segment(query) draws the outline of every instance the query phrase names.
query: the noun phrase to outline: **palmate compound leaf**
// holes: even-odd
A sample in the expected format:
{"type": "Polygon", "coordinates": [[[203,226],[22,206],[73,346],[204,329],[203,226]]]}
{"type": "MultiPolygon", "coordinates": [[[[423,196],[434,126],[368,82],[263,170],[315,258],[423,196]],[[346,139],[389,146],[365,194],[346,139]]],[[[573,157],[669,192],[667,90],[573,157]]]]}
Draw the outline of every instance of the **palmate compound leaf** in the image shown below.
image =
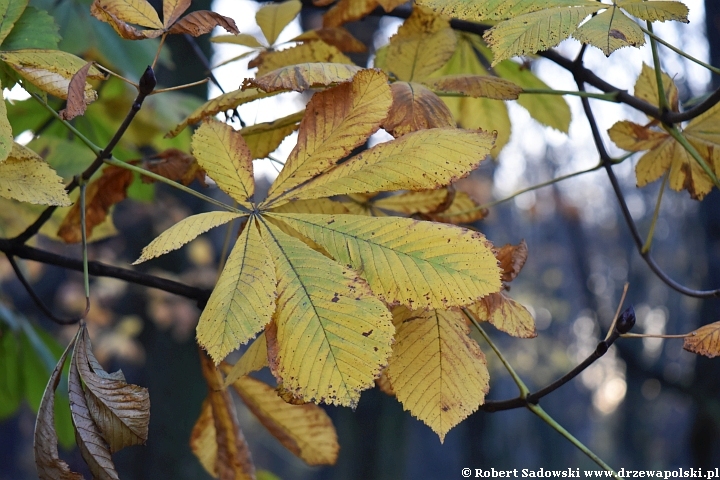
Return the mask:
{"type": "Polygon", "coordinates": [[[352,81],[315,94],[306,107],[306,114],[301,122],[296,146],[288,157],[284,167],[270,189],[266,203],[270,203],[284,193],[304,183],[330,168],[348,154],[354,148],[364,143],[370,135],[378,130],[392,103],[392,98],[385,74],[377,70],[366,69],[357,73],[352,81]]]}
{"type": "Polygon", "coordinates": [[[405,409],[425,423],[443,440],[448,431],[476,410],[482,404],[489,387],[489,376],[484,355],[477,344],[470,336],[463,312],[451,310],[410,310],[404,307],[393,309],[393,318],[396,328],[396,340],[386,373],[396,396],[405,409]]]}
{"type": "Polygon", "coordinates": [[[299,240],[284,233],[270,222],[263,222],[261,233],[274,261],[277,281],[277,309],[266,333],[271,370],[283,387],[302,400],[356,407],[361,391],[371,387],[389,357],[394,330],[390,314],[382,303],[373,296],[367,283],[353,272],[308,247],[299,240]]]}
{"type": "Polygon", "coordinates": [[[265,239],[261,238],[256,222],[252,219],[245,227],[226,262],[224,269],[202,313],[197,328],[198,343],[206,350],[217,364],[240,345],[248,342],[271,321],[275,307],[277,279],[265,239]]]}
{"type": "Polygon", "coordinates": [[[277,206],[290,200],[319,198],[358,193],[368,193],[399,190],[424,190],[438,188],[465,176],[476,167],[487,155],[492,147],[496,135],[485,132],[446,128],[422,130],[409,133],[393,141],[382,143],[353,157],[347,161],[324,174],[316,177],[296,189],[289,192],[270,206],[277,206]]]}
{"type": "MultiPolygon", "coordinates": [[[[0,58],[4,61],[23,78],[33,85],[46,92],[59,98],[66,99],[71,79],[88,62],[70,53],[57,50],[31,49],[11,51],[0,53],[0,58]]],[[[105,78],[104,74],[93,66],[87,73],[87,79],[101,80],[105,78]]],[[[85,99],[88,103],[93,101],[97,98],[97,94],[90,85],[85,83],[85,99]]]]}
{"type": "Polygon", "coordinates": [[[712,358],[720,355],[720,322],[715,322],[704,326],[694,331],[688,336],[684,340],[683,348],[690,352],[706,356],[712,358]]]}
{"type": "Polygon", "coordinates": [[[357,270],[367,281],[375,294],[386,303],[393,305],[403,304],[413,308],[446,308],[468,305],[489,294],[501,290],[500,271],[492,250],[482,234],[454,226],[393,217],[377,218],[351,215],[267,214],[271,218],[279,220],[320,245],[336,260],[357,270]]]}
{"type": "Polygon", "coordinates": [[[339,450],[337,434],[330,418],[321,407],[311,403],[299,405],[291,405],[279,397],[275,389],[260,381],[246,376],[238,379],[232,384],[237,393],[249,409],[268,430],[274,436],[290,451],[310,465],[332,465],[336,462],[339,450]]]}
{"type": "Polygon", "coordinates": [[[55,428],[54,417],[55,391],[59,383],[66,358],[75,342],[74,338],[63,353],[51,375],[44,392],[37,416],[34,435],[34,445],[35,461],[39,480],[82,480],[84,476],[71,471],[67,463],[60,459],[57,446],[58,438],[55,428]]]}
{"type": "Polygon", "coordinates": [[[255,480],[255,470],[248,446],[238,424],[235,411],[235,406],[229,392],[222,388],[222,376],[210,358],[201,351],[200,356],[202,371],[208,387],[208,395],[202,407],[201,415],[193,429],[190,441],[191,447],[209,473],[221,480],[255,480]]]}
{"type": "Polygon", "coordinates": [[[575,32],[581,22],[592,14],[608,6],[599,2],[578,0],[575,6],[559,6],[521,15],[500,23],[485,33],[484,37],[494,54],[493,66],[501,61],[515,56],[529,54],[549,49],[557,45],[575,32]]]}
{"type": "Polygon", "coordinates": [[[197,129],[192,138],[192,151],[198,163],[217,184],[221,189],[241,205],[248,206],[254,195],[255,187],[252,165],[252,155],[241,134],[237,132],[229,125],[216,121],[209,121],[204,123],[197,129]]]}
{"type": "Polygon", "coordinates": [[[455,49],[457,40],[454,32],[451,28],[448,20],[440,17],[433,12],[423,7],[416,6],[411,15],[398,30],[397,34],[391,37],[383,67],[395,75],[401,81],[421,81],[444,65],[447,60],[451,58],[455,49]]]}
{"type": "Polygon", "coordinates": [[[13,141],[9,156],[0,163],[0,197],[9,198],[23,202],[46,205],[66,206],[71,204],[61,178],[43,159],[30,149],[13,141]]]}

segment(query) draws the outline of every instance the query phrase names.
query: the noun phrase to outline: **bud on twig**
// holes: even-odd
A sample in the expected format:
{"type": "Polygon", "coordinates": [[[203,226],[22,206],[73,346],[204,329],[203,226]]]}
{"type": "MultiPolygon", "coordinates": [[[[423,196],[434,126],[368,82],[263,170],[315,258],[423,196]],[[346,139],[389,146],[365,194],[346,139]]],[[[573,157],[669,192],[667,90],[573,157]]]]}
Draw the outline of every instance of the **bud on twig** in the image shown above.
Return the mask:
{"type": "Polygon", "coordinates": [[[154,72],[151,66],[148,66],[140,79],[139,84],[139,92],[143,95],[147,96],[153,91],[157,83],[154,72]]]}

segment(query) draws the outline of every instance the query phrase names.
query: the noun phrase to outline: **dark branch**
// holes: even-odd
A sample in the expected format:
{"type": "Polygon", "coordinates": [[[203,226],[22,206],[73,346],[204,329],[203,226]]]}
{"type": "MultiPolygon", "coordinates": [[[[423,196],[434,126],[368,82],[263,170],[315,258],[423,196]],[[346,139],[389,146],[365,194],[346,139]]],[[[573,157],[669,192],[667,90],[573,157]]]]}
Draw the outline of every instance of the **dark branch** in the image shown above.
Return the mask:
{"type": "MultiPolygon", "coordinates": [[[[135,284],[158,289],[197,301],[199,308],[203,307],[209,298],[211,290],[194,287],[170,280],[139,272],[109,265],[94,261],[89,261],[88,266],[90,275],[115,278],[135,284]]],[[[58,266],[67,269],[79,271],[83,270],[82,260],[66,257],[5,239],[0,239],[0,251],[4,252],[8,257],[13,256],[46,264],[58,266]]]]}

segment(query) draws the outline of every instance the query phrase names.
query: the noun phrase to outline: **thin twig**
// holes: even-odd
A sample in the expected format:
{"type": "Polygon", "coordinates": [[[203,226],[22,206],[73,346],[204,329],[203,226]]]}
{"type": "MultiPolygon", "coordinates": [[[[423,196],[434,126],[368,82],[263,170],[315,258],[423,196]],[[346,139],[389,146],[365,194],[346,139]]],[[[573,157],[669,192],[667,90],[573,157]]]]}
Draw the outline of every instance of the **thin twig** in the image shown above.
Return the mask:
{"type": "Polygon", "coordinates": [[[200,47],[194,37],[188,34],[184,34],[183,36],[190,45],[194,53],[206,69],[209,78],[217,87],[222,93],[226,93],[225,91],[213,73],[212,68],[205,54],[200,47]]]}

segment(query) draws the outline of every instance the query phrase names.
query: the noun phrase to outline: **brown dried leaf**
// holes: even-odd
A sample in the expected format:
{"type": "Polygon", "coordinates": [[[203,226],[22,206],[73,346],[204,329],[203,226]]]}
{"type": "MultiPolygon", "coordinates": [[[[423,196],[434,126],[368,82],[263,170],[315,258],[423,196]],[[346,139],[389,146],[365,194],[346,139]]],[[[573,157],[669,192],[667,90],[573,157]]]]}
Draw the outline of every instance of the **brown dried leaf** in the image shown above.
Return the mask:
{"type": "Polygon", "coordinates": [[[41,403],[38,411],[34,435],[34,448],[37,471],[40,480],[82,480],[84,476],[71,471],[67,463],[60,459],[57,446],[58,440],[54,422],[54,413],[55,391],[59,383],[66,358],[75,342],[75,338],[64,351],[51,375],[43,395],[41,403]]]}
{"type": "Polygon", "coordinates": [[[297,406],[304,405],[308,402],[297,396],[291,391],[284,387],[280,381],[275,389],[276,396],[282,400],[285,404],[297,406]]]}
{"type": "Polygon", "coordinates": [[[458,93],[477,98],[481,97],[500,100],[511,100],[518,99],[519,95],[522,91],[522,88],[512,82],[498,77],[482,75],[462,74],[448,75],[427,80],[422,82],[435,92],[458,93]]]}
{"type": "Polygon", "coordinates": [[[191,5],[191,0],[163,0],[163,24],[166,29],[175,22],[191,5]]]}
{"type": "Polygon", "coordinates": [[[255,79],[248,79],[243,83],[243,88],[256,87],[269,93],[271,92],[292,90],[302,92],[311,88],[323,87],[351,81],[357,72],[363,69],[357,66],[340,63],[302,63],[279,68],[255,79]]]}
{"type": "Polygon", "coordinates": [[[298,45],[294,47],[278,51],[266,51],[259,54],[259,55],[247,64],[249,68],[258,67],[257,76],[259,77],[278,69],[286,66],[306,63],[337,63],[353,65],[353,62],[337,48],[320,41],[316,41],[298,45]]]}
{"type": "Polygon", "coordinates": [[[296,37],[291,41],[298,42],[307,42],[320,40],[328,44],[337,47],[341,52],[359,53],[363,53],[367,51],[365,44],[356,38],[348,31],[344,28],[340,27],[326,27],[307,31],[296,37]]]}
{"type": "Polygon", "coordinates": [[[216,467],[217,455],[217,448],[216,433],[213,414],[212,407],[209,397],[206,397],[202,405],[200,414],[192,430],[189,443],[192,451],[209,474],[216,478],[218,476],[216,467]]]}
{"type": "Polygon", "coordinates": [[[150,403],[147,389],[139,386],[126,383],[121,371],[110,374],[104,371],[95,358],[92,352],[87,331],[86,329],[78,340],[75,357],[79,373],[85,385],[85,396],[89,413],[109,446],[112,453],[128,446],[143,444],[147,441],[150,410],[150,403]]]}
{"type": "MultiPolygon", "coordinates": [[[[103,170],[102,176],[88,184],[86,191],[86,236],[90,237],[94,227],[104,221],[108,214],[109,210],[112,206],[126,198],[127,190],[133,180],[133,173],[129,170],[120,167],[106,166],[103,170]]],[[[63,220],[58,230],[58,236],[68,243],[79,243],[81,239],[81,222],[80,201],[78,200],[63,220]]]]}
{"type": "MultiPolygon", "coordinates": [[[[69,395],[71,415],[76,434],[76,440],[82,456],[96,480],[120,480],[111,458],[110,450],[90,413],[78,368],[78,360],[80,356],[85,357],[85,352],[76,348],[71,359],[69,379],[69,395]]],[[[79,339],[84,333],[84,325],[79,333],[79,339]]]]}
{"type": "Polygon", "coordinates": [[[67,99],[67,104],[65,108],[59,112],[60,118],[64,120],[70,120],[78,116],[83,115],[89,103],[85,94],[86,81],[89,70],[94,64],[89,62],[79,70],[71,79],[69,85],[67,99]]]}
{"type": "Polygon", "coordinates": [[[515,337],[524,338],[533,338],[537,336],[534,319],[525,307],[502,293],[494,293],[485,297],[475,304],[467,308],[476,315],[478,319],[489,322],[498,329],[515,337]]]}
{"type": "Polygon", "coordinates": [[[337,459],[339,448],[336,432],[331,420],[324,410],[315,404],[291,405],[279,398],[274,389],[267,384],[249,377],[242,377],[233,383],[234,388],[250,410],[268,430],[274,436],[290,451],[310,465],[334,465],[337,459]]]}
{"type": "MultiPolygon", "coordinates": [[[[205,172],[198,164],[195,157],[178,149],[170,148],[164,151],[147,158],[142,163],[142,167],[148,170],[171,180],[180,182],[184,185],[188,185],[197,179],[202,186],[206,187],[205,178],[205,172]]],[[[140,177],[144,183],[154,183],[155,179],[145,176],[140,177]]]]}
{"type": "Polygon", "coordinates": [[[393,102],[387,117],[384,122],[383,128],[396,138],[413,131],[432,128],[453,128],[457,126],[452,114],[443,101],[434,93],[422,84],[405,82],[396,82],[391,85],[393,102]]]}
{"type": "Polygon", "coordinates": [[[217,26],[224,28],[227,31],[234,34],[240,33],[233,19],[224,16],[211,11],[203,10],[192,12],[181,19],[167,31],[171,34],[188,34],[195,37],[211,32],[217,26]]]}
{"type": "Polygon", "coordinates": [[[500,248],[495,250],[495,254],[502,270],[502,282],[510,282],[515,279],[523,267],[527,259],[528,253],[527,243],[523,240],[517,245],[507,244],[500,248]]]}
{"type": "Polygon", "coordinates": [[[377,0],[377,2],[386,12],[390,12],[396,8],[406,3],[409,0],[377,0]]]}
{"type": "Polygon", "coordinates": [[[704,326],[694,331],[687,337],[684,340],[683,348],[690,352],[706,356],[710,358],[720,356],[720,322],[715,322],[704,326]]]}
{"type": "Polygon", "coordinates": [[[388,395],[393,397],[396,395],[394,390],[384,370],[376,380],[376,384],[379,389],[384,393],[388,395]]]}
{"type": "Polygon", "coordinates": [[[212,361],[204,351],[200,351],[200,358],[203,375],[208,386],[209,392],[207,397],[212,408],[217,450],[214,466],[217,476],[222,480],[234,480],[255,479],[255,470],[251,459],[250,452],[238,424],[233,403],[228,391],[222,389],[222,377],[212,361]]]}

